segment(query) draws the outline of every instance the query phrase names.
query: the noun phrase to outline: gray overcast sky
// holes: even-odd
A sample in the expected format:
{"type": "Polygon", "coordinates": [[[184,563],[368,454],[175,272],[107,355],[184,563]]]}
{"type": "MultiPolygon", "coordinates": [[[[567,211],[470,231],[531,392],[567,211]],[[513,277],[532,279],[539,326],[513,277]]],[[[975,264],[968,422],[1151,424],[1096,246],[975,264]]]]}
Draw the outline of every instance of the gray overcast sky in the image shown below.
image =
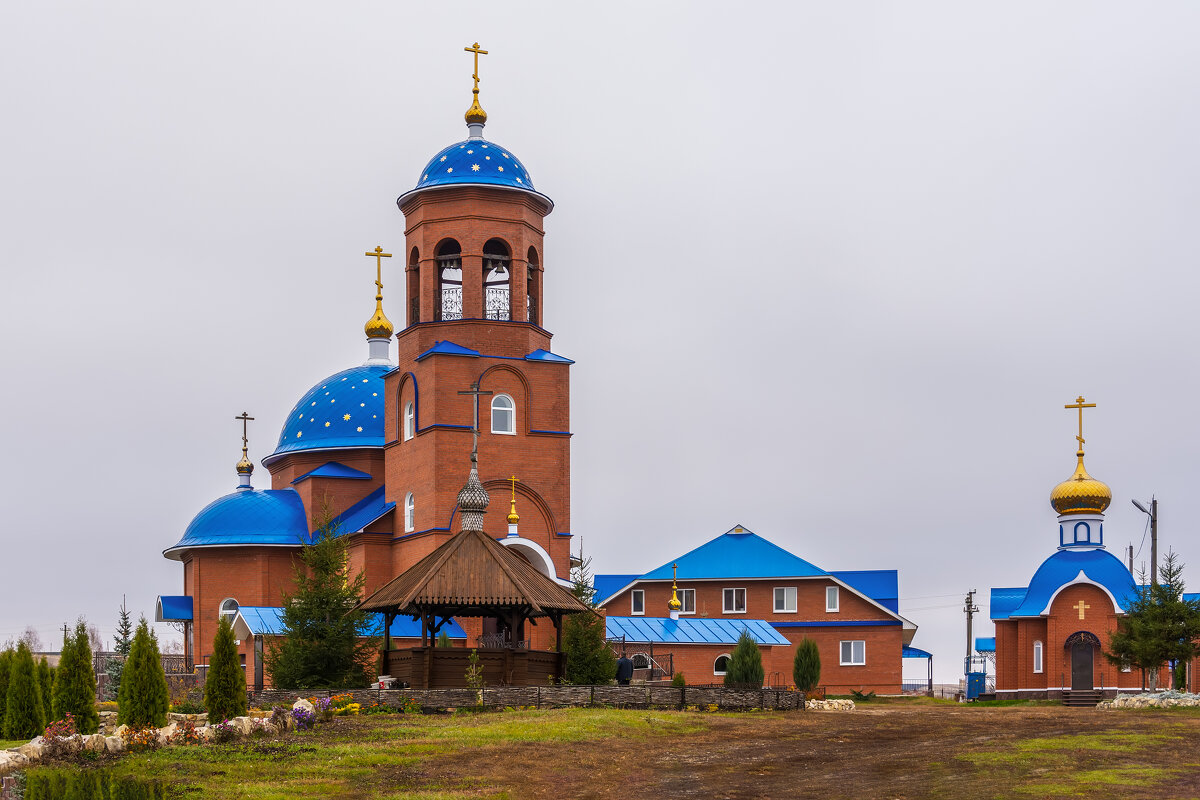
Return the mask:
{"type": "MultiPolygon", "coordinates": [[[[921,626],[914,644],[933,650],[938,678],[954,679],[963,653],[962,592],[996,586],[1023,585],[1057,542],[1048,491],[1073,471],[1075,395],[1100,403],[1087,419],[1088,469],[1115,490],[1106,537],[1112,551],[1143,542],[1144,521],[1128,499],[1160,496],[1163,547],[1176,547],[1200,589],[1200,548],[1185,504],[1196,494],[1196,336],[1200,6],[1193,3],[1085,3],[458,3],[7,3],[0,11],[1,305],[4,533],[0,533],[0,641],[34,623],[45,637],[81,612],[110,636],[121,595],[150,617],[156,594],[181,592],[181,567],[160,557],[201,507],[234,487],[241,410],[252,412],[252,458],[272,451],[285,414],[311,384],[366,357],[361,329],[372,308],[373,246],[402,251],[403,221],[394,203],[437,149],[464,137],[473,40],[491,51],[481,62],[488,137],[514,150],[558,206],[547,222],[545,322],[573,366],[573,529],[600,572],[646,571],[740,523],[827,569],[899,568],[903,612],[921,626]]],[[[390,316],[399,320],[400,263],[384,274],[390,316]]]]}

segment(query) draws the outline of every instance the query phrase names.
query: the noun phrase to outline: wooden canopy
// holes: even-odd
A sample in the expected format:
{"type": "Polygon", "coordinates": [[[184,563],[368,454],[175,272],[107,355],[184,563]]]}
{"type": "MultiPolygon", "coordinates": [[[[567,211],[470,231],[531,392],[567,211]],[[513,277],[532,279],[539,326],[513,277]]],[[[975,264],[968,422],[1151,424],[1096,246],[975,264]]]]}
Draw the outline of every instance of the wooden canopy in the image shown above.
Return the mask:
{"type": "Polygon", "coordinates": [[[540,572],[520,556],[481,531],[463,530],[361,602],[356,610],[414,617],[435,614],[443,619],[453,616],[480,617],[507,617],[515,613],[523,618],[544,617],[559,619],[565,614],[584,613],[593,611],[567,590],[540,572]]]}

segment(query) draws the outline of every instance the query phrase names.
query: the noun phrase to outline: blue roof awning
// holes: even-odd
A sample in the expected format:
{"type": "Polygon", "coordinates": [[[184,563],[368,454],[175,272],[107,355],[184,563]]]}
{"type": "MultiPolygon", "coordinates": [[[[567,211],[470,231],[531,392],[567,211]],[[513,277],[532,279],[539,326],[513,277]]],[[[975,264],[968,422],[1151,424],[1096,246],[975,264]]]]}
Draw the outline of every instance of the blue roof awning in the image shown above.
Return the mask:
{"type": "Polygon", "coordinates": [[[994,653],[996,650],[996,637],[977,637],[975,640],[975,644],[974,648],[977,652],[984,653],[994,653]]]}
{"type": "Polygon", "coordinates": [[[170,622],[193,621],[193,598],[189,596],[161,596],[157,597],[155,622],[170,622]]]}
{"type": "Polygon", "coordinates": [[[418,356],[415,360],[419,362],[430,356],[439,354],[465,356],[470,357],[478,357],[481,355],[479,351],[459,345],[455,343],[446,340],[436,342],[434,345],[418,356]]]}
{"type": "Polygon", "coordinates": [[[533,361],[539,361],[570,364],[576,363],[572,360],[540,348],[526,355],[524,360],[533,361]]]}
{"type": "Polygon", "coordinates": [[[359,532],[395,508],[395,502],[385,502],[385,486],[381,486],[332,520],[332,525],[339,535],[353,534],[359,532]]]}
{"type": "Polygon", "coordinates": [[[932,659],[932,654],[922,649],[909,646],[904,646],[902,649],[902,658],[923,658],[932,659]]]}
{"type": "Polygon", "coordinates": [[[766,620],[744,619],[739,620],[683,617],[675,621],[667,617],[618,617],[608,616],[606,620],[606,636],[611,639],[624,637],[627,642],[642,642],[660,644],[716,644],[731,645],[736,644],[742,632],[746,631],[759,645],[789,645],[790,641],[781,635],[766,620]]]}
{"type": "Polygon", "coordinates": [[[296,484],[306,479],[319,477],[361,480],[369,480],[373,477],[368,473],[350,467],[335,461],[330,461],[294,479],[291,483],[296,484]]]}

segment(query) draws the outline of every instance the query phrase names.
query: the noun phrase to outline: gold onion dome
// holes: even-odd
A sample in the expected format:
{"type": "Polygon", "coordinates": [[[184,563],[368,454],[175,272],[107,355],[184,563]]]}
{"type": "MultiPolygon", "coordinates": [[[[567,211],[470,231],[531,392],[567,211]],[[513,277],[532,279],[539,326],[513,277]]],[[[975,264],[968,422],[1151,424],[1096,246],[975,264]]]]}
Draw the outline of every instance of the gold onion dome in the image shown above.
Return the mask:
{"type": "Polygon", "coordinates": [[[243,452],[243,456],[236,465],[236,470],[238,474],[251,474],[253,471],[253,465],[248,458],[245,452],[243,452]]]}
{"type": "Polygon", "coordinates": [[[673,587],[672,595],[668,603],[669,610],[674,611],[678,611],[682,608],[682,604],[678,596],[675,588],[673,587]]]}
{"type": "Polygon", "coordinates": [[[382,306],[382,295],[377,293],[376,302],[376,309],[374,314],[364,327],[364,330],[368,339],[377,338],[390,338],[394,332],[394,326],[384,313],[382,306]]]}
{"type": "Polygon", "coordinates": [[[1111,503],[1112,495],[1110,488],[1104,483],[1091,477],[1085,469],[1083,451],[1079,450],[1077,454],[1078,463],[1075,471],[1071,478],[1058,484],[1051,492],[1051,505],[1060,514],[1102,514],[1111,503]]]}
{"type": "Polygon", "coordinates": [[[516,525],[519,521],[519,516],[516,511],[515,504],[515,500],[513,500],[510,506],[510,511],[507,517],[508,524],[516,525]]]}
{"type": "Polygon", "coordinates": [[[465,121],[469,124],[477,123],[482,124],[486,123],[487,119],[487,114],[480,105],[478,99],[478,89],[476,88],[473,93],[473,100],[471,105],[465,114],[465,121]]]}

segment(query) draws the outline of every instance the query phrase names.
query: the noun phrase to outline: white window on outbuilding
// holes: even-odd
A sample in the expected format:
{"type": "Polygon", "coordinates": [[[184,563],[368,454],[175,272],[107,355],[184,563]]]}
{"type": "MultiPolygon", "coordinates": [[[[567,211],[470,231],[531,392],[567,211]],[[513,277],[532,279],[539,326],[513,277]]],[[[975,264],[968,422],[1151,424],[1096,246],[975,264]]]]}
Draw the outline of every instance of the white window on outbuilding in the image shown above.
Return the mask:
{"type": "Polygon", "coordinates": [[[239,604],[235,599],[231,598],[224,599],[219,607],[219,616],[228,618],[231,624],[239,609],[239,604]]]}
{"type": "Polygon", "coordinates": [[[723,591],[723,609],[724,613],[746,613],[746,589],[742,588],[725,588],[723,591]]]}
{"type": "Polygon", "coordinates": [[[839,587],[835,586],[828,586],[825,591],[826,599],[826,612],[830,613],[839,611],[839,587]]]}
{"type": "Polygon", "coordinates": [[[774,607],[773,609],[775,613],[795,613],[797,609],[797,587],[774,587],[774,607]]]}
{"type": "Polygon", "coordinates": [[[631,590],[631,615],[644,615],[645,609],[644,590],[639,589],[631,590]]]}
{"type": "Polygon", "coordinates": [[[678,589],[678,595],[681,602],[680,614],[695,614],[695,589],[688,588],[678,589]]]}
{"type": "Polygon", "coordinates": [[[716,676],[723,676],[726,674],[730,658],[730,654],[722,654],[715,659],[713,673],[716,676]]]}
{"type": "Polygon", "coordinates": [[[849,640],[840,642],[840,665],[846,666],[861,665],[865,665],[865,640],[849,640]]]}
{"type": "Polygon", "coordinates": [[[1044,648],[1043,644],[1040,640],[1033,643],[1033,673],[1043,673],[1043,654],[1044,648]]]}
{"type": "Polygon", "coordinates": [[[406,441],[412,439],[414,435],[415,423],[415,408],[414,404],[411,400],[405,406],[403,418],[403,439],[406,441]]]}
{"type": "Polygon", "coordinates": [[[404,521],[405,531],[408,532],[415,530],[415,499],[413,493],[409,492],[406,496],[404,502],[404,521]]]}

